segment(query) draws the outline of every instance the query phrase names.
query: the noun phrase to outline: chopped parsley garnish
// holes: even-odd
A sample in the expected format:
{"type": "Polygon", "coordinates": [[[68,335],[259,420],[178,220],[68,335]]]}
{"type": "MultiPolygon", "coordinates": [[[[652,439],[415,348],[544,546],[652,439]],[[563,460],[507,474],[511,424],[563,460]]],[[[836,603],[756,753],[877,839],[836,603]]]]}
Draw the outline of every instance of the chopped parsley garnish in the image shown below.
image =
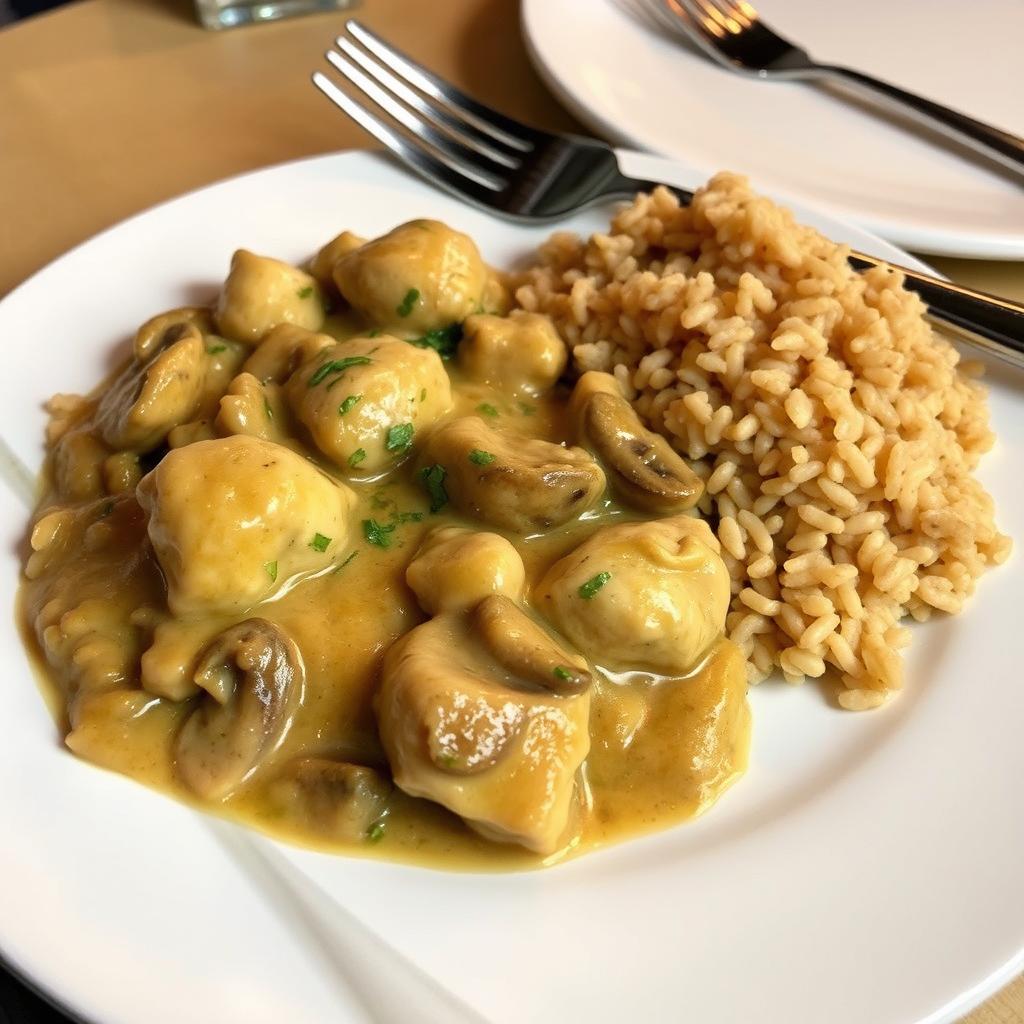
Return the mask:
{"type": "Polygon", "coordinates": [[[265,396],[264,401],[264,407],[266,415],[269,421],[274,421],[274,413],[269,401],[265,396]]]}
{"type": "Polygon", "coordinates": [[[366,356],[349,356],[341,359],[331,360],[320,366],[309,379],[308,386],[313,387],[320,383],[329,376],[342,374],[352,366],[369,364],[371,360],[366,356]]]}
{"type": "Polygon", "coordinates": [[[411,341],[412,344],[422,348],[433,348],[444,360],[454,356],[458,343],[462,337],[463,331],[462,324],[454,323],[445,328],[440,328],[429,331],[421,337],[411,341]]]}
{"type": "Polygon", "coordinates": [[[332,539],[320,533],[316,533],[309,546],[315,550],[321,553],[325,551],[331,543],[332,539]]]}
{"type": "Polygon", "coordinates": [[[378,337],[381,333],[380,328],[375,328],[367,333],[366,337],[370,338],[374,338],[378,337]]]}
{"type": "Polygon", "coordinates": [[[476,407],[478,412],[479,412],[490,417],[499,417],[499,410],[494,405],[485,402],[486,403],[481,403],[476,407]]]}
{"type": "Polygon", "coordinates": [[[568,669],[563,666],[557,666],[553,669],[553,673],[556,678],[563,680],[567,680],[573,678],[573,673],[568,669]]]}
{"type": "Polygon", "coordinates": [[[470,462],[476,465],[483,466],[488,465],[495,461],[496,456],[489,452],[477,449],[474,449],[467,455],[470,462]]]}
{"type": "Polygon", "coordinates": [[[362,398],[362,394],[350,395],[344,399],[338,407],[338,411],[340,415],[344,415],[350,411],[362,398]]]}
{"type": "Polygon", "coordinates": [[[524,416],[531,416],[535,414],[536,408],[528,403],[521,400],[518,404],[520,411],[524,416]]]}
{"type": "Polygon", "coordinates": [[[227,345],[223,344],[207,344],[206,349],[207,353],[211,355],[215,355],[227,350],[227,345]]]}
{"type": "Polygon", "coordinates": [[[379,842],[385,836],[385,826],[384,822],[378,821],[369,828],[366,833],[366,840],[371,843],[379,842]]]}
{"type": "Polygon", "coordinates": [[[411,445],[414,432],[414,428],[412,423],[407,423],[392,426],[387,432],[385,442],[385,447],[387,451],[403,451],[411,445]]]}
{"type": "Polygon", "coordinates": [[[297,297],[301,299],[305,299],[310,297],[313,293],[313,288],[310,284],[297,291],[297,297]]]}
{"type": "Polygon", "coordinates": [[[606,571],[601,571],[587,581],[578,588],[578,593],[581,598],[585,600],[591,600],[611,578],[611,574],[606,571]]]}
{"type": "Polygon", "coordinates": [[[272,582],[276,582],[278,575],[278,561],[270,561],[265,563],[264,564],[264,569],[272,582]]]}
{"type": "Polygon", "coordinates": [[[390,534],[396,529],[396,523],[382,524],[374,519],[367,519],[362,522],[363,533],[368,543],[383,548],[389,548],[391,540],[390,534]]]}
{"type": "Polygon", "coordinates": [[[448,503],[448,495],[443,483],[448,473],[442,464],[434,464],[423,468],[420,472],[420,479],[424,486],[430,499],[430,512],[435,514],[448,503]]]}
{"type": "Polygon", "coordinates": [[[404,524],[408,522],[418,522],[422,521],[425,513],[413,511],[415,512],[401,512],[394,515],[395,520],[397,523],[404,524]]]}
{"type": "Polygon", "coordinates": [[[359,448],[350,454],[347,461],[350,467],[354,468],[364,460],[365,460],[367,454],[364,449],[359,448]]]}
{"type": "Polygon", "coordinates": [[[406,293],[401,302],[396,308],[396,313],[402,317],[407,317],[412,311],[416,302],[420,297],[419,289],[411,288],[406,293]]]}
{"type": "Polygon", "coordinates": [[[422,402],[426,399],[427,391],[425,387],[421,389],[419,397],[419,401],[422,402]]]}

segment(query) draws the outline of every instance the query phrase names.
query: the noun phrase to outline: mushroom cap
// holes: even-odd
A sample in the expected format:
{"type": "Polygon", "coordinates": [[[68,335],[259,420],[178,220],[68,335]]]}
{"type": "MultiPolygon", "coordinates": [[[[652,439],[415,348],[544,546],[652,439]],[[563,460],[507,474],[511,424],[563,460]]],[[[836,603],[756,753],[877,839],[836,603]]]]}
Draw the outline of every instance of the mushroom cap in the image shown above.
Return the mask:
{"type": "Polygon", "coordinates": [[[431,432],[424,443],[419,459],[420,466],[442,465],[446,472],[444,485],[449,498],[461,511],[488,523],[523,535],[559,526],[581,515],[599,499],[605,488],[605,476],[599,465],[583,449],[564,447],[550,442],[499,433],[475,415],[447,422],[431,432]]]}
{"type": "Polygon", "coordinates": [[[175,744],[175,764],[178,775],[193,792],[210,800],[222,799],[244,782],[281,742],[304,695],[304,666],[298,648],[278,625],[261,618],[249,618],[229,628],[211,641],[200,656],[193,679],[204,692],[181,728],[175,744]]]}
{"type": "Polygon", "coordinates": [[[187,421],[194,413],[201,398],[205,372],[205,350],[202,336],[194,323],[176,323],[167,328],[162,335],[163,347],[154,348],[147,361],[134,361],[127,366],[101,398],[96,415],[96,423],[103,438],[112,448],[146,452],[159,446],[172,428],[187,421]]]}
{"type": "Polygon", "coordinates": [[[608,471],[610,484],[624,501],[636,507],[662,514],[681,512],[694,506],[703,492],[703,483],[664,437],[647,429],[623,394],[613,375],[589,370],[577,383],[570,401],[570,415],[575,425],[581,444],[596,455],[608,471]]]}

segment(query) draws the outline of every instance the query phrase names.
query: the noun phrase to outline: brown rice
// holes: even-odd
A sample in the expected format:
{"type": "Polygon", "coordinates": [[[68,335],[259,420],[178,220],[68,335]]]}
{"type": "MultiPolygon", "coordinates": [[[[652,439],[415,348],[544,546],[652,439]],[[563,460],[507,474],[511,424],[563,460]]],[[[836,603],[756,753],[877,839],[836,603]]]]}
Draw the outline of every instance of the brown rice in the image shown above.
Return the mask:
{"type": "Polygon", "coordinates": [[[840,703],[853,710],[877,706],[902,683],[901,649],[910,638],[899,620],[959,611],[986,566],[1006,559],[1012,542],[995,528],[992,498],[970,474],[994,441],[978,373],[924,320],[921,300],[903,288],[901,273],[883,268],[855,274],[846,263],[848,249],[795,222],[790,213],[752,192],[743,177],[720,172],[683,208],[665,188],[639,197],[613,219],[610,232],[582,239],[563,233],[553,235],[515,292],[522,308],[548,313],[573,351],[575,369],[612,372],[647,422],[690,458],[708,486],[699,509],[716,526],[734,590],[726,631],[745,653],[752,683],[778,668],[791,683],[832,671],[841,681],[840,703]]]}

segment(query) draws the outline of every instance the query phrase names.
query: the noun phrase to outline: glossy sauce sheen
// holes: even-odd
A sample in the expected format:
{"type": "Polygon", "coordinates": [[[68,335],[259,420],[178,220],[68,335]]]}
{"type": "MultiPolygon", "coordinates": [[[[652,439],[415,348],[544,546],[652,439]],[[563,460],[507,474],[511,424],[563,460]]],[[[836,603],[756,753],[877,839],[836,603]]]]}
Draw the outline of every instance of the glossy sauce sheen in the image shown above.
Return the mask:
{"type": "MultiPolygon", "coordinates": [[[[591,750],[576,786],[573,839],[547,859],[514,846],[487,841],[440,805],[393,790],[384,827],[356,841],[338,838],[314,815],[283,798],[277,781],[282,767],[300,757],[323,757],[372,766],[387,777],[388,767],[378,737],[373,706],[382,658],[391,643],[426,618],[404,580],[405,569],[425,531],[440,524],[481,527],[446,509],[433,515],[409,459],[382,480],[349,483],[358,496],[352,535],[344,550],[332,551],[331,567],[252,612],[281,625],[301,650],[306,672],[304,701],[281,743],[237,791],[209,808],[286,839],[338,852],[366,854],[448,868],[526,868],[689,818],[708,806],[746,767],[749,727],[742,658],[731,644],[721,639],[687,679],[664,679],[632,673],[627,679],[598,673],[590,715],[591,750]],[[358,524],[369,518],[391,528],[386,549],[366,542],[358,524]]],[[[67,505],[78,513],[69,535],[72,553],[58,571],[24,581],[21,605],[26,635],[33,637],[43,676],[76,727],[73,748],[84,757],[188,801],[197,802],[176,776],[172,741],[195,702],[161,699],[138,689],[139,659],[152,642],[154,624],[172,633],[187,661],[214,635],[245,616],[174,621],[168,614],[164,581],[146,535],[145,517],[131,495],[67,505]],[[106,543],[89,543],[100,532],[106,543]]],[[[466,381],[450,363],[456,415],[480,414],[501,431],[562,442],[567,435],[564,388],[527,402],[466,381]]],[[[528,596],[550,565],[602,526],[639,518],[606,498],[580,519],[540,537],[510,536],[526,565],[528,596]]],[[[301,432],[291,423],[289,444],[330,474],[339,476],[314,450],[293,439],[301,432]]],[[[351,327],[336,321],[325,328],[341,338],[351,333],[351,327]]],[[[54,504],[47,494],[39,508],[54,504]]]]}

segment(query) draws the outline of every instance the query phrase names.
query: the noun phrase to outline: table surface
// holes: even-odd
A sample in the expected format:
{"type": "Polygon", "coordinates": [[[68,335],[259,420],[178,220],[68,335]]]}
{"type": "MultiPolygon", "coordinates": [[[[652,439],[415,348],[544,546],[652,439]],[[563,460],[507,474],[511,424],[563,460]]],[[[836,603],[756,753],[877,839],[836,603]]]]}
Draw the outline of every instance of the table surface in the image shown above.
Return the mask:
{"type": "MultiPolygon", "coordinates": [[[[259,167],[301,157],[371,144],[361,130],[331,109],[307,82],[345,15],[317,15],[221,33],[209,33],[196,26],[188,0],[85,0],[0,31],[0,296],[71,247],[132,214],[199,186],[259,167]]],[[[381,34],[469,92],[519,118],[550,129],[580,129],[543,86],[529,64],[519,32],[516,0],[366,0],[358,15],[381,34]]],[[[979,288],[1024,299],[1024,264],[937,259],[930,261],[956,281],[979,288]]],[[[1024,1024],[1024,978],[1018,979],[966,1018],[966,1024],[1024,1024]]]]}

